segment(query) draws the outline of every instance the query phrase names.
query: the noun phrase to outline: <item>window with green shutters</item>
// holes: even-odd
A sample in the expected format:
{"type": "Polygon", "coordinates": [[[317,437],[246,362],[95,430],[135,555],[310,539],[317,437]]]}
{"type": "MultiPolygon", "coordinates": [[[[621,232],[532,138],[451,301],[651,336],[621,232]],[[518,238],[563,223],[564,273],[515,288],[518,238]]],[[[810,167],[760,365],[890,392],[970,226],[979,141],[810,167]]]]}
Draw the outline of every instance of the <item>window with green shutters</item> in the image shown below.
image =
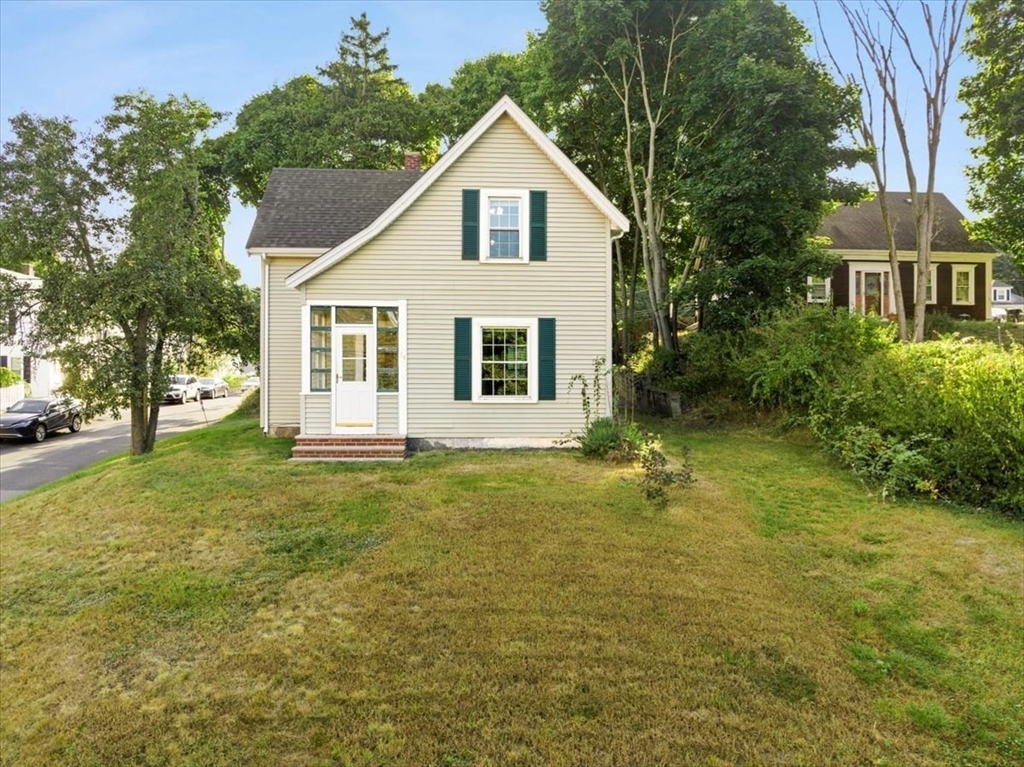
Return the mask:
{"type": "Polygon", "coordinates": [[[547,260],[547,192],[542,190],[504,189],[463,189],[462,194],[462,260],[509,263],[547,260]]]}
{"type": "Polygon", "coordinates": [[[455,318],[454,381],[455,400],[481,402],[533,402],[556,399],[555,319],[551,318],[455,318]]]}
{"type": "Polygon", "coordinates": [[[332,307],[315,306],[310,308],[310,391],[331,391],[332,364],[331,358],[332,348],[332,307]]]}

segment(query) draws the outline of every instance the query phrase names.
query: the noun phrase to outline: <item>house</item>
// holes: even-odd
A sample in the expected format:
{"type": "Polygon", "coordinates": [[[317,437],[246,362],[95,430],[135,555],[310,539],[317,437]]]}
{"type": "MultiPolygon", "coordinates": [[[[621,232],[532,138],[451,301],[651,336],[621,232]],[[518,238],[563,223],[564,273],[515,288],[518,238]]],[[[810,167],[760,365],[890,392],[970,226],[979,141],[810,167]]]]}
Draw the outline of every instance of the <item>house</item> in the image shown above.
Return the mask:
{"type": "Polygon", "coordinates": [[[992,282],[992,318],[999,320],[1013,319],[1018,320],[1024,318],[1024,297],[1013,292],[1013,285],[997,280],[992,282]]]}
{"type": "Polygon", "coordinates": [[[297,436],[293,458],[328,459],[402,457],[406,448],[550,446],[583,421],[580,397],[567,395],[571,377],[592,370],[596,358],[611,356],[611,241],[629,229],[628,221],[512,100],[504,97],[427,172],[419,170],[419,155],[407,155],[405,171],[276,169],[272,172],[247,244],[248,253],[260,257],[262,266],[261,415],[265,433],[297,436]]]}
{"type": "MultiPolygon", "coordinates": [[[[6,367],[19,375],[25,385],[19,384],[0,395],[0,409],[4,409],[15,401],[27,395],[40,397],[53,395],[62,387],[64,379],[59,363],[41,357],[33,356],[23,345],[32,329],[33,317],[29,315],[22,317],[8,317],[9,328],[7,336],[11,343],[6,344],[0,343],[0,367],[6,367]]],[[[27,263],[22,272],[0,268],[0,274],[5,279],[31,289],[38,289],[42,284],[42,280],[34,274],[33,267],[27,263]]]]}
{"type": "MultiPolygon", "coordinates": [[[[822,303],[831,299],[833,305],[849,307],[851,311],[891,316],[895,313],[895,298],[885,230],[878,196],[857,206],[843,206],[824,219],[818,233],[831,239],[830,251],[841,255],[842,261],[828,278],[808,278],[808,301],[822,303]]],[[[964,216],[944,194],[934,194],[936,221],[932,248],[926,312],[947,314],[954,317],[987,320],[991,315],[992,262],[998,252],[986,243],[971,240],[963,224],[964,216]]],[[[916,290],[916,237],[909,192],[887,192],[886,197],[893,226],[905,311],[912,316],[916,290]]]]}

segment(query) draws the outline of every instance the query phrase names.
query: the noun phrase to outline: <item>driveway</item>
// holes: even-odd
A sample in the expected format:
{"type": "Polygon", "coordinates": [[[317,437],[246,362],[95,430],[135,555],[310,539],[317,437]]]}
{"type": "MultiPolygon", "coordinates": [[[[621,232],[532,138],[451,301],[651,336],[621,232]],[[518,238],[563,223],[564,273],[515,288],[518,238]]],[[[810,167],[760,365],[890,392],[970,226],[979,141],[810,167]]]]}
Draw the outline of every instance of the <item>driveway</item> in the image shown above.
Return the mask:
{"type": "MultiPolygon", "coordinates": [[[[126,411],[120,420],[104,417],[86,424],[78,434],[71,434],[64,430],[52,434],[41,444],[9,440],[0,440],[0,502],[9,500],[27,491],[70,474],[109,456],[128,451],[131,443],[130,423],[126,411]]],[[[173,434],[216,422],[236,408],[240,401],[239,395],[226,398],[162,407],[158,423],[158,439],[173,434]]]]}

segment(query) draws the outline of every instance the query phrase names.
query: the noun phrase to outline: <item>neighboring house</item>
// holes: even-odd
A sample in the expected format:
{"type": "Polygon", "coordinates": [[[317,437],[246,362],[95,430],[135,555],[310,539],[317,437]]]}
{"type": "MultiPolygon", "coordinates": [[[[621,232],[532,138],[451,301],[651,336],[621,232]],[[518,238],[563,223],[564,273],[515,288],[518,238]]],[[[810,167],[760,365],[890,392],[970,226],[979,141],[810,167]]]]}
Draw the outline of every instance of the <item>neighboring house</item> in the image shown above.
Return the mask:
{"type": "Polygon", "coordinates": [[[1013,286],[1007,283],[999,281],[992,281],[992,319],[1013,319],[1020,320],[1024,315],[1024,297],[1013,292],[1013,286]]]}
{"type": "MultiPolygon", "coordinates": [[[[23,387],[23,392],[37,397],[53,395],[63,384],[63,377],[59,364],[41,357],[34,357],[23,348],[21,342],[31,332],[33,320],[32,316],[19,318],[8,318],[9,329],[13,344],[0,344],[0,367],[6,367],[21,376],[27,387],[23,387]]],[[[0,268],[0,274],[32,288],[39,288],[42,283],[41,279],[34,275],[31,265],[26,265],[23,273],[0,268]]]]}
{"type": "MultiPolygon", "coordinates": [[[[842,262],[827,279],[808,278],[808,301],[824,303],[830,295],[834,306],[847,306],[853,311],[894,317],[895,301],[886,234],[882,221],[881,208],[877,197],[856,206],[843,206],[825,219],[818,233],[832,239],[830,250],[842,256],[842,262]]],[[[988,244],[971,240],[963,225],[964,215],[942,194],[936,194],[934,200],[936,219],[928,284],[927,312],[944,313],[954,317],[986,320],[991,317],[991,299],[992,263],[998,252],[988,244]]],[[[908,192],[888,192],[886,196],[892,221],[899,262],[899,271],[906,313],[912,317],[916,290],[916,235],[908,192]]]]}
{"type": "MultiPolygon", "coordinates": [[[[246,247],[262,264],[261,414],[266,433],[296,436],[295,458],[382,458],[437,444],[458,447],[550,446],[569,431],[584,426],[580,396],[567,393],[572,376],[592,371],[596,358],[611,358],[611,241],[628,229],[629,222],[508,97],[502,99],[428,171],[420,172],[418,155],[407,155],[405,171],[276,169],[271,176],[246,247]]],[[[609,412],[607,395],[597,416],[609,412]]]]}

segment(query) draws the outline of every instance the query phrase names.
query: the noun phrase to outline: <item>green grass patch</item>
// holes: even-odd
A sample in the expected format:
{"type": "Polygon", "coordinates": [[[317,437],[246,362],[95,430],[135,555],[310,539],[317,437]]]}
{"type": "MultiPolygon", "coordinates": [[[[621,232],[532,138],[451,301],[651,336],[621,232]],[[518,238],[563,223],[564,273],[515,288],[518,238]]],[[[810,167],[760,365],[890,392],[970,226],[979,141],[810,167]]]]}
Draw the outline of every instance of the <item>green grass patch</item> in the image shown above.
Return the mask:
{"type": "Polygon", "coordinates": [[[642,500],[631,468],[588,461],[568,452],[430,453],[396,465],[289,464],[290,441],[264,438],[252,418],[240,417],[160,442],[151,456],[117,457],[0,507],[0,761],[5,765],[492,765],[578,764],[1013,765],[1024,759],[1024,663],[1018,651],[1024,600],[1021,523],[932,503],[884,503],[795,434],[732,430],[696,431],[658,422],[669,455],[689,445],[699,482],[685,491],[670,490],[668,508],[656,511],[642,500]]]}

